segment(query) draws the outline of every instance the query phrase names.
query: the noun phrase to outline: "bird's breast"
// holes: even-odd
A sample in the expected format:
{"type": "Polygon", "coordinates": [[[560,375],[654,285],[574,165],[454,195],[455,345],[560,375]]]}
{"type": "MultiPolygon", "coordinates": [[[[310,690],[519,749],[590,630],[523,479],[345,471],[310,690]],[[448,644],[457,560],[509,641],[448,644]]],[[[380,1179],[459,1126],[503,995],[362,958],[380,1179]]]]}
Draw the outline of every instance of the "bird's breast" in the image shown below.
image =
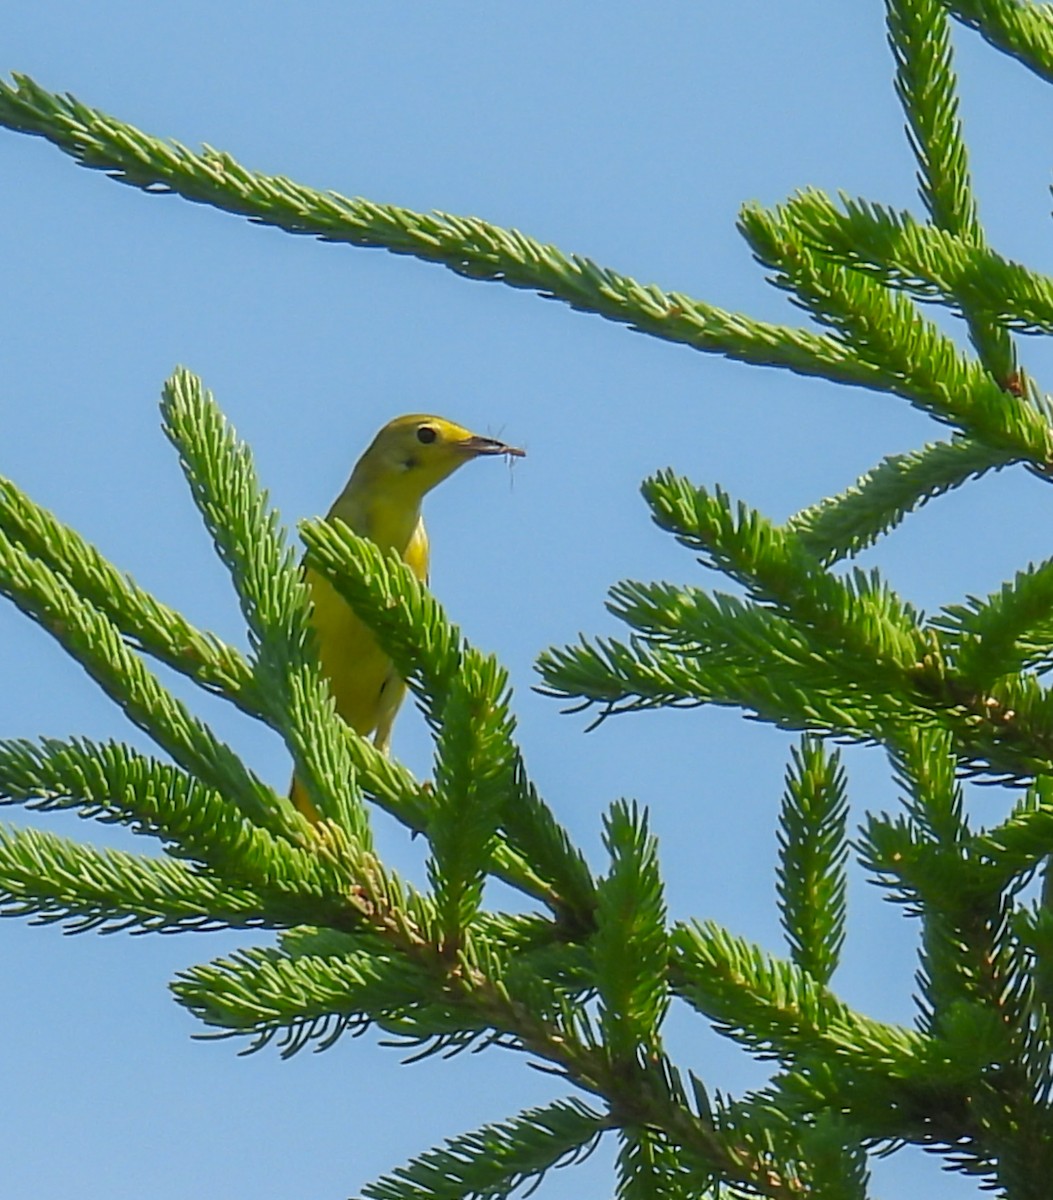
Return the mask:
{"type": "Polygon", "coordinates": [[[402,554],[403,558],[415,576],[421,581],[427,583],[429,575],[429,543],[423,520],[419,518],[415,528],[402,554]]]}

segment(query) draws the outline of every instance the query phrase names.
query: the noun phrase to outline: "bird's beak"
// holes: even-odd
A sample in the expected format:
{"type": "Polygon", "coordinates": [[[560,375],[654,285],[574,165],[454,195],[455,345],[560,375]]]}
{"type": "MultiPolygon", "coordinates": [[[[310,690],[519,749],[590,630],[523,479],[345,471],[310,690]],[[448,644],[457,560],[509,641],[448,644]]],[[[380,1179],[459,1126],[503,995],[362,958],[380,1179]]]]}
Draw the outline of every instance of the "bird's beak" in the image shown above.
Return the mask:
{"type": "Polygon", "coordinates": [[[525,457],[525,451],[494,439],[477,435],[473,435],[456,443],[458,448],[472,456],[485,455],[506,455],[512,457],[525,457]]]}

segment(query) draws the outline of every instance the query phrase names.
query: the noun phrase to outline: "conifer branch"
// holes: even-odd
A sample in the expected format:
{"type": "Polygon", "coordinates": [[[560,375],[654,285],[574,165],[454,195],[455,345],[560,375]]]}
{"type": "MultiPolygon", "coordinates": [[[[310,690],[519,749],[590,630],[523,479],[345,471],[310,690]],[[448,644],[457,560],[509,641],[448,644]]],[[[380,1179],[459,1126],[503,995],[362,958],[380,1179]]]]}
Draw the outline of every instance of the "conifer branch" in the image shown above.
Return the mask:
{"type": "Polygon", "coordinates": [[[51,94],[24,75],[14,75],[14,85],[0,83],[0,126],[46,138],[79,162],[150,193],[173,193],[283,230],[354,245],[379,247],[439,263],[468,278],[496,281],[531,290],[656,337],[745,362],[768,365],[866,387],[881,386],[882,374],[833,340],[805,330],[765,323],[654,285],[644,285],[579,255],[566,255],[515,230],[502,229],[480,219],[411,210],[306,187],[281,176],[268,176],[246,170],[228,154],[205,146],[199,155],[175,142],[157,140],[70,97],[51,94]]]}
{"type": "Polygon", "coordinates": [[[69,586],[112,622],[132,645],[186,676],[210,692],[231,698],[250,715],[259,715],[261,705],[249,665],[238,651],[212,634],[195,629],[183,615],[165,605],[116,568],[76,532],[34,502],[11,481],[0,477],[0,532],[33,559],[37,559],[55,575],[68,580],[69,586]]]}
{"type": "MultiPolygon", "coordinates": [[[[907,118],[909,137],[918,162],[920,191],[934,225],[962,239],[966,244],[983,246],[985,239],[969,174],[968,154],[961,130],[947,14],[941,0],[892,0],[886,5],[889,39],[897,65],[896,88],[907,118]]],[[[985,310],[973,306],[967,298],[957,297],[968,325],[971,339],[986,369],[1007,391],[1017,372],[1015,348],[1006,329],[985,310]]]]}
{"type": "Polygon", "coordinates": [[[833,735],[863,742],[890,740],[905,722],[931,719],[931,711],[904,691],[888,690],[887,678],[864,688],[858,663],[841,661],[829,651],[825,657],[788,623],[759,610],[749,610],[741,621],[722,622],[714,634],[714,646],[700,645],[687,656],[639,638],[626,644],[607,638],[544,651],[536,663],[548,694],[600,708],[599,722],[612,715],[663,707],[691,707],[708,703],[739,708],[785,729],[833,735]],[[735,647],[752,648],[764,628],[771,634],[762,652],[748,659],[736,658],[735,647]]]}
{"type": "Polygon", "coordinates": [[[1043,469],[1053,460],[1053,442],[1048,415],[1034,404],[1012,394],[1005,372],[993,377],[981,362],[962,355],[951,338],[924,317],[910,298],[862,272],[845,267],[809,246],[789,207],[770,211],[748,204],[740,213],[740,227],[760,261],[774,270],[771,282],[793,292],[798,302],[837,334],[861,362],[869,362],[882,372],[881,388],[903,397],[917,408],[986,442],[993,449],[1032,462],[1043,469]]]}
{"type": "Polygon", "coordinates": [[[162,684],[129,647],[112,621],[75,590],[67,579],[52,572],[41,560],[32,558],[0,532],[0,594],[6,595],[25,613],[52,635],[85,669],[108,696],[122,707],[129,719],[154,738],[181,765],[207,782],[253,821],[280,834],[286,830],[275,795],[173,695],[162,684]]]}
{"type": "Polygon", "coordinates": [[[896,64],[895,88],[908,121],[908,137],[919,166],[918,186],[934,225],[968,241],[982,243],[983,237],[969,173],[968,155],[960,124],[948,22],[944,5],[937,0],[890,0],[886,7],[889,41],[896,64]]]}
{"type": "Polygon", "coordinates": [[[1053,21],[1047,5],[1014,0],[948,0],[947,7],[962,23],[977,30],[990,44],[1015,58],[1043,79],[1053,82],[1053,21]]]}
{"type": "Polygon", "coordinates": [[[280,923],[333,917],[331,898],[347,888],[346,869],[312,849],[299,848],[250,823],[197,777],[169,764],[151,758],[117,742],[95,743],[80,738],[67,742],[46,738],[38,743],[21,740],[0,741],[0,802],[20,803],[35,811],[75,810],[82,816],[129,826],[134,832],[161,838],[169,855],[195,860],[217,876],[250,886],[280,923]]]}
{"type": "Polygon", "coordinates": [[[961,678],[977,690],[991,688],[998,679],[1020,671],[1047,672],[1053,665],[1053,559],[1017,572],[1015,578],[985,600],[969,597],[964,604],[947,606],[934,622],[943,634],[944,643],[953,650],[956,669],[961,678]]]}
{"type": "Polygon", "coordinates": [[[693,1196],[704,1195],[713,1182],[712,1178],[699,1178],[683,1160],[683,1154],[659,1131],[645,1127],[619,1130],[620,1147],[617,1162],[619,1200],[686,1200],[693,1196]]]}
{"type": "Polygon", "coordinates": [[[277,927],[289,922],[268,917],[268,904],[249,887],[228,885],[171,859],[150,859],[111,849],[100,850],[36,829],[0,828],[0,915],[30,917],[41,923],[61,922],[72,932],[100,929],[107,932],[126,929],[147,931],[210,930],[232,927],[277,927]]]}
{"type": "Polygon", "coordinates": [[[590,945],[605,1043],[613,1059],[633,1060],[641,1049],[654,1054],[659,1044],[658,1032],[669,1004],[665,976],[668,954],[664,897],[658,866],[655,840],[648,830],[647,815],[623,803],[613,805],[605,821],[605,846],[611,858],[611,871],[598,887],[596,919],[597,929],[590,945]]]}
{"type": "MultiPolygon", "coordinates": [[[[977,1077],[989,1070],[994,1057],[990,1036],[971,1014],[942,1030],[940,1037],[867,1019],[789,963],[772,958],[712,922],[678,926],[673,932],[672,989],[758,1057],[777,1057],[785,1069],[765,1095],[777,1114],[795,1113],[808,1120],[834,1112],[858,1127],[857,1137],[864,1142],[903,1139],[956,1145],[973,1128],[969,1097],[977,1077]]],[[[734,1106],[730,1126],[740,1127],[734,1106]]]]}
{"type": "MultiPolygon", "coordinates": [[[[677,923],[671,934],[671,986],[676,993],[759,1057],[777,1056],[787,1065],[825,1046],[854,1061],[859,1069],[910,1076],[919,1060],[940,1061],[939,1052],[914,1031],[869,1020],[854,1012],[812,976],[790,962],[767,955],[760,948],[710,922],[677,923]]],[[[953,1077],[952,1064],[944,1066],[949,1078],[953,1077]]]]}
{"type": "Polygon", "coordinates": [[[1036,779],[1014,807],[1008,817],[997,825],[976,835],[973,842],[973,855],[990,872],[992,890],[1007,889],[1015,878],[1027,878],[1048,859],[1053,857],[1053,777],[1046,775],[1036,779]]]}
{"type": "Polygon", "coordinates": [[[452,682],[446,702],[437,743],[435,789],[427,833],[433,854],[427,868],[436,900],[445,954],[457,949],[481,904],[483,885],[490,870],[502,809],[506,805],[515,767],[515,752],[510,739],[513,723],[508,712],[508,675],[491,659],[469,649],[465,655],[461,675],[452,682]]]}
{"type": "Polygon", "coordinates": [[[361,1033],[370,1023],[397,1024],[402,1032],[416,1027],[423,1036],[436,1036],[464,1025],[467,1015],[454,1016],[438,982],[405,955],[366,941],[364,946],[344,947],[338,955],[290,955],[274,949],[254,949],[179,973],[171,989],[182,1005],[215,1030],[252,1037],[251,1050],[260,1049],[283,1030],[282,1057],[289,1057],[313,1041],[322,1050],[346,1031],[361,1033]]]}
{"type": "Polygon", "coordinates": [[[297,774],[319,811],[336,818],[346,833],[367,850],[371,843],[366,811],[355,785],[354,763],[347,744],[354,736],[338,717],[313,655],[307,590],[275,512],[267,507],[248,448],[239,442],[199,379],[182,368],[166,383],[162,403],[163,428],[177,450],[193,496],[221,558],[231,573],[254,650],[254,678],[270,724],[280,730],[293,756],[297,774]]]}
{"type": "Polygon", "coordinates": [[[461,1200],[465,1197],[507,1197],[529,1180],[535,1187],[550,1169],[579,1162],[590,1154],[610,1121],[574,1098],[555,1101],[542,1108],[529,1109],[504,1122],[486,1125],[475,1131],[448,1140],[443,1146],[426,1152],[385,1177],[367,1185],[360,1194],[364,1200],[461,1200]]]}
{"type": "Polygon", "coordinates": [[[806,626],[837,649],[860,653],[902,669],[914,665],[924,653],[917,614],[874,575],[866,576],[858,572],[850,583],[825,571],[791,531],[777,527],[741,502],[736,507],[719,487],[712,494],[667,471],[646,480],[642,489],[657,524],[747,588],[754,599],[770,605],[799,626],[806,626]]]}
{"type": "Polygon", "coordinates": [[[1011,897],[987,861],[975,861],[984,841],[973,841],[962,815],[961,797],[954,770],[953,741],[920,733],[899,759],[901,779],[909,792],[908,819],[895,823],[870,818],[864,841],[866,858],[888,876],[899,878],[903,897],[923,918],[921,1013],[924,1030],[946,1044],[958,1061],[978,1060],[983,1086],[969,1088],[955,1153],[975,1171],[1000,1179],[1011,1195],[1038,1162],[1053,1166],[1048,1147],[1048,1110],[1043,1096],[1050,1073],[1049,1019],[1033,982],[1031,952],[1015,929],[1011,897]]]}
{"type": "MultiPolygon", "coordinates": [[[[583,937],[592,929],[596,886],[586,859],[529,779],[521,756],[516,753],[512,781],[501,816],[501,824],[510,844],[545,884],[548,894],[547,902],[570,937],[583,937]]],[[[501,862],[501,845],[495,851],[495,865],[501,862]]]]}
{"type": "Polygon", "coordinates": [[[906,291],[921,302],[937,303],[955,312],[962,304],[1009,330],[1029,335],[1053,332],[1053,280],[956,233],[917,221],[910,213],[862,199],[841,195],[841,209],[819,189],[808,189],[794,196],[785,208],[812,251],[906,291]]]}
{"type": "Polygon", "coordinates": [[[860,1130],[843,1117],[826,1110],[808,1115],[790,1102],[785,1092],[773,1090],[769,1093],[760,1093],[746,1101],[718,1104],[716,1116],[718,1126],[726,1136],[748,1141],[774,1160],[782,1160],[793,1170],[798,1194],[842,1200],[866,1200],[868,1177],[865,1154],[860,1145],[860,1130]]]}
{"type": "Polygon", "coordinates": [[[790,517],[786,528],[799,538],[803,546],[826,566],[868,548],[899,525],[905,517],[934,498],[1015,461],[1011,456],[974,439],[958,435],[946,442],[930,443],[916,451],[888,456],[838,496],[828,497],[790,517]]]}
{"type": "MultiPolygon", "coordinates": [[[[327,579],[370,627],[418,699],[432,728],[441,731],[451,683],[463,673],[466,661],[481,662],[434,597],[402,562],[381,552],[370,540],[357,536],[342,522],[305,522],[301,528],[309,565],[327,579]]],[[[513,742],[514,725],[507,711],[507,698],[486,694],[485,689],[470,701],[482,711],[493,704],[503,712],[501,739],[511,753],[501,821],[512,842],[494,847],[494,863],[503,878],[547,903],[575,929],[591,924],[592,884],[586,863],[528,780],[518,747],[513,742]]],[[[430,799],[415,828],[427,833],[430,818],[430,799]]]]}
{"type": "Polygon", "coordinates": [[[119,742],[94,743],[86,739],[42,739],[38,744],[27,740],[0,740],[0,795],[6,803],[17,802],[39,811],[74,809],[82,816],[129,826],[135,832],[158,836],[186,855],[206,864],[229,856],[247,863],[266,856],[279,844],[267,831],[251,825],[217,793],[187,771],[141,754],[119,742]]]}
{"type": "Polygon", "coordinates": [[[822,984],[828,984],[837,965],[844,938],[847,848],[846,833],[847,809],[845,776],[837,753],[827,756],[822,743],[806,737],[793,752],[780,816],[779,839],[780,859],[777,883],[783,925],[795,965],[822,984]]]}

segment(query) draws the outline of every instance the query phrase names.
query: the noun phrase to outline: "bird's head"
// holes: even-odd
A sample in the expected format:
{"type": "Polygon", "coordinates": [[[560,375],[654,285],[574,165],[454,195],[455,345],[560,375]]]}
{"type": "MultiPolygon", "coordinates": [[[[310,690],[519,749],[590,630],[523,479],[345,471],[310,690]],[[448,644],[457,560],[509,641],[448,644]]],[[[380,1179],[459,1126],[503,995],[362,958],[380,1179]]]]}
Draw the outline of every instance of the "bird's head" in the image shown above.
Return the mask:
{"type": "Polygon", "coordinates": [[[409,414],[394,419],[380,430],[356,467],[355,474],[365,473],[374,480],[383,479],[388,485],[404,494],[414,492],[419,498],[470,459],[485,455],[524,456],[524,451],[495,439],[478,435],[446,419],[431,415],[409,414]]]}

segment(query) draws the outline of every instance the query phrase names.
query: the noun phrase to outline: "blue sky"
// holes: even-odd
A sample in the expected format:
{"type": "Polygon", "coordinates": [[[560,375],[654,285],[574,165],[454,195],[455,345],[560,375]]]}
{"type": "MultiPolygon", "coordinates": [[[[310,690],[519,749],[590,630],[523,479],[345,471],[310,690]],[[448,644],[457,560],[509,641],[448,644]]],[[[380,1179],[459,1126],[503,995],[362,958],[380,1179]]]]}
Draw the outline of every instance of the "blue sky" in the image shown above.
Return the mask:
{"type": "MultiPolygon", "coordinates": [[[[290,237],[178,199],[150,197],[81,168],[38,139],[1,134],[4,398],[0,403],[0,470],[97,543],[116,563],[200,624],[242,642],[237,609],[159,428],[156,403],[164,378],[180,362],[201,375],[255,455],[265,483],[287,522],[324,511],[374,430],[399,411],[433,411],[528,448],[515,470],[481,461],[429,497],[434,589],[469,637],[509,665],[526,759],[543,793],[598,867],[600,814],[619,795],[647,804],[659,836],[672,915],[710,917],[780,952],[773,883],[774,825],[790,738],[717,709],[625,717],[585,734],[586,721],[531,691],[536,653],[586,632],[615,632],[602,604],[608,585],[623,578],[715,581],[650,523],[636,488],[661,466],[725,488],[778,519],[848,483],[883,456],[940,436],[938,428],[898,400],[704,357],[501,286],[476,284],[415,260],[290,237]]],[[[484,216],[634,276],[768,319],[800,320],[763,278],[733,226],[742,201],[776,202],[807,184],[919,210],[878,0],[706,4],[248,3],[15,2],[0,15],[5,69],[21,71],[155,134],[226,149],[248,167],[408,207],[484,216]]],[[[0,925],[5,970],[0,1068],[12,1082],[0,1143],[11,1198],[340,1197],[438,1140],[561,1093],[557,1085],[504,1052],[406,1066],[369,1036],[283,1063],[273,1050],[238,1059],[234,1043],[190,1041],[196,1027],[165,992],[174,972],[245,943],[233,935],[71,937],[11,920],[0,925]]],[[[933,504],[866,560],[923,608],[990,591],[1027,561],[1047,556],[1048,492],[1023,472],[1006,472],[933,504]]],[[[1050,93],[1030,75],[959,29],[963,106],[983,215],[996,248],[1049,270],[1050,93]]],[[[0,734],[142,738],[46,636],[9,608],[0,608],[0,734]]],[[[915,930],[855,872],[844,966],[834,982],[846,998],[880,1019],[910,1021],[915,930]]],[[[683,1065],[731,1092],[760,1082],[763,1070],[679,1014],[669,1038],[683,1065]]],[[[881,1195],[973,1196],[976,1189],[918,1153],[874,1166],[881,1195]]],[[[289,771],[280,745],[213,700],[194,703],[277,786],[289,771]]],[[[848,753],[854,817],[897,802],[880,754],[848,753]]],[[[550,1176],[542,1197],[608,1194],[608,1154],[602,1150],[586,1167],[550,1176]]],[[[431,752],[420,716],[408,710],[397,725],[395,752],[423,775],[431,752]]],[[[419,878],[421,849],[385,826],[382,842],[401,871],[419,878]]],[[[44,817],[32,819],[74,836],[127,846],[115,831],[44,817]]],[[[1010,797],[987,790],[970,803],[996,820],[1010,797]]],[[[1042,381],[1045,349],[1027,344],[1024,362],[1042,381]]]]}

